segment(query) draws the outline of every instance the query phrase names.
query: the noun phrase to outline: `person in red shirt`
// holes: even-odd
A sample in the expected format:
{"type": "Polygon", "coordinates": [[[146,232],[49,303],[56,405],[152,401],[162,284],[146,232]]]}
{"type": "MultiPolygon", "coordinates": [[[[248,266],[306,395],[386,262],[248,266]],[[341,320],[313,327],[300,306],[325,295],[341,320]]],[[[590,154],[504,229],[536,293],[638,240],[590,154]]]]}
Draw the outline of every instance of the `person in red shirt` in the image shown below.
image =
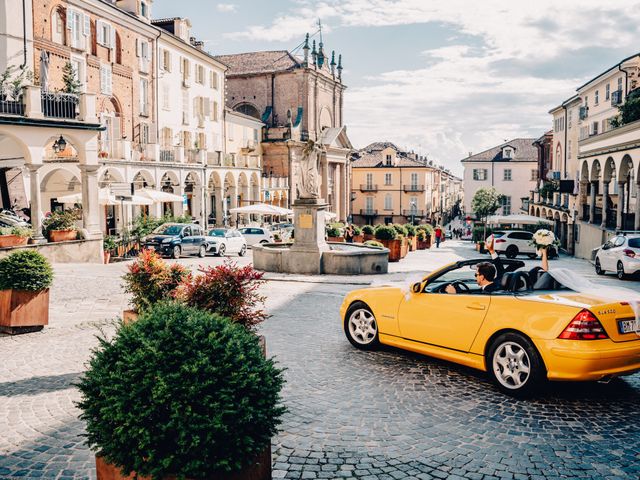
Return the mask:
{"type": "Polygon", "coordinates": [[[435,230],[435,234],[436,246],[438,249],[441,241],[442,241],[444,234],[444,233],[441,227],[439,226],[437,226],[435,230]]]}

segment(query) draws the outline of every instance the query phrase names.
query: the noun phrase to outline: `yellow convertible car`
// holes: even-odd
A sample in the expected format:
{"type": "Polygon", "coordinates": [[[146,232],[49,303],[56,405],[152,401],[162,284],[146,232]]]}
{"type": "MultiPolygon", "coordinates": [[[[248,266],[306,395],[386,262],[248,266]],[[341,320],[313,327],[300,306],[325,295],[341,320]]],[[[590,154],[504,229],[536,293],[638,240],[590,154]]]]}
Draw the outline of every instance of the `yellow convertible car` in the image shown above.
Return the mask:
{"type": "Polygon", "coordinates": [[[345,298],[340,312],[346,337],[355,347],[368,350],[384,344],[424,354],[486,371],[502,391],[515,395],[528,395],[536,391],[546,380],[569,381],[608,380],[617,376],[628,375],[640,370],[640,326],[629,303],[623,299],[616,301],[570,290],[554,281],[543,290],[533,289],[534,277],[540,273],[520,271],[525,263],[515,260],[501,260],[504,271],[501,281],[502,289],[490,294],[483,294],[474,280],[476,264],[485,260],[467,260],[449,265],[429,275],[420,282],[405,287],[383,286],[352,291],[345,298]],[[458,294],[448,294],[444,291],[449,284],[454,286],[458,294]]]}

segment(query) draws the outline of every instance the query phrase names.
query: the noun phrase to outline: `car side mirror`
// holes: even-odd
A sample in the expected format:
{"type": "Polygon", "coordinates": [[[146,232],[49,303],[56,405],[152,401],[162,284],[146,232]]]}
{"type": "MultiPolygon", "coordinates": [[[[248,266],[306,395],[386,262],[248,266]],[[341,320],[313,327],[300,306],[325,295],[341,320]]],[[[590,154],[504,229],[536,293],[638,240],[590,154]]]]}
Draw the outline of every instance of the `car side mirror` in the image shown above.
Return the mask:
{"type": "Polygon", "coordinates": [[[608,244],[604,244],[601,248],[603,249],[601,250],[607,250],[609,249],[609,245],[608,244]]]}
{"type": "Polygon", "coordinates": [[[421,293],[422,289],[422,283],[418,282],[419,283],[414,283],[411,288],[412,292],[418,294],[416,293],[421,293]]]}

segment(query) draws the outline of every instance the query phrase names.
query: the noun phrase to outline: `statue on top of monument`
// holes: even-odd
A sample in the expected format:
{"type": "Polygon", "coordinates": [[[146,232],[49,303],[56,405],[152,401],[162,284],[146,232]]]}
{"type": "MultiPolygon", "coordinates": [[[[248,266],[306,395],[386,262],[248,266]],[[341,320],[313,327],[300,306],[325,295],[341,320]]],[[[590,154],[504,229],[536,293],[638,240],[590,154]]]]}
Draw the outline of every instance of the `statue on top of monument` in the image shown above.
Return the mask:
{"type": "Polygon", "coordinates": [[[318,199],[320,195],[319,167],[322,149],[320,145],[312,140],[308,140],[302,152],[302,158],[299,163],[298,197],[302,199],[318,199]]]}

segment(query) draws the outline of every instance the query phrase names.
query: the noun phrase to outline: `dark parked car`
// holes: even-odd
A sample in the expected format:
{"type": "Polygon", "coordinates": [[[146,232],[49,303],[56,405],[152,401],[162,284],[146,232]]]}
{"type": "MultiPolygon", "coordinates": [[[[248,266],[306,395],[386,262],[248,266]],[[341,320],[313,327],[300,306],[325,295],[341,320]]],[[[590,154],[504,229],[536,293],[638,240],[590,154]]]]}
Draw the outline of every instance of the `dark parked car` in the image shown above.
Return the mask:
{"type": "Polygon", "coordinates": [[[154,232],[144,238],[143,243],[144,248],[156,250],[159,254],[173,258],[178,258],[182,255],[197,255],[200,257],[205,257],[207,248],[205,235],[200,226],[195,224],[186,224],[166,223],[157,228],[154,232]]]}

